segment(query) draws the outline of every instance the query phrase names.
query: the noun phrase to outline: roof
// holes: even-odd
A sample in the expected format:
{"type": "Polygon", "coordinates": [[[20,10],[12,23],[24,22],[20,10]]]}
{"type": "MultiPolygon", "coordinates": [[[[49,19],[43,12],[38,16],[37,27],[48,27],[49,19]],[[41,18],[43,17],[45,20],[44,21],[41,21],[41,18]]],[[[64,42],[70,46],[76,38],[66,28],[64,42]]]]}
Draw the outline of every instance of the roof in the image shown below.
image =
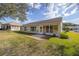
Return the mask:
{"type": "Polygon", "coordinates": [[[24,25],[28,25],[37,24],[47,23],[58,22],[62,22],[62,17],[59,17],[55,18],[46,20],[38,21],[39,22],[34,22],[26,24],[24,25]]]}
{"type": "Polygon", "coordinates": [[[1,25],[3,23],[1,22],[0,22],[1,25]]]}
{"type": "Polygon", "coordinates": [[[0,22],[0,24],[3,24],[3,22],[0,22]]]}
{"type": "Polygon", "coordinates": [[[9,22],[11,23],[7,23],[5,24],[17,26],[22,26],[18,23],[14,22],[9,22]]]}

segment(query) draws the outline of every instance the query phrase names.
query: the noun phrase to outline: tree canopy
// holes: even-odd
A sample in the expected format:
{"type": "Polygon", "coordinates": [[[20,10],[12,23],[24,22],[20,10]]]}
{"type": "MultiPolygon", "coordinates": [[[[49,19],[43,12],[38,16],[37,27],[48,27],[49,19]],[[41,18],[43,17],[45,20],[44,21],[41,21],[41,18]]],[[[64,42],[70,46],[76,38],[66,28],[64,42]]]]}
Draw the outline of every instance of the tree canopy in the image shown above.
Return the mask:
{"type": "Polygon", "coordinates": [[[0,19],[6,19],[4,18],[9,17],[14,19],[19,18],[17,19],[22,21],[28,19],[26,17],[27,5],[28,4],[22,3],[1,3],[0,6],[0,19]]]}

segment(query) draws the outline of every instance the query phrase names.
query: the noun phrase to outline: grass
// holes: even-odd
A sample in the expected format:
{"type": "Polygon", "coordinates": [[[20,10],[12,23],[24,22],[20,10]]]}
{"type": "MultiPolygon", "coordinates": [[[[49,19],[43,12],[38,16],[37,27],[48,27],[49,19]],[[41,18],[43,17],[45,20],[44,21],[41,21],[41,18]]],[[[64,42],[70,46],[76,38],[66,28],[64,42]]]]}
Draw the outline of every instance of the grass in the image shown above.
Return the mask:
{"type": "Polygon", "coordinates": [[[35,40],[36,39],[30,38],[23,34],[15,33],[15,32],[11,32],[11,31],[0,31],[0,55],[29,55],[29,53],[28,53],[28,49],[29,51],[31,50],[29,49],[31,46],[34,47],[35,45],[39,41],[35,40]],[[26,47],[29,47],[29,48],[26,47]],[[33,45],[33,46],[32,45],[33,45]],[[27,52],[26,51],[27,51],[27,52]]]}
{"type": "Polygon", "coordinates": [[[67,32],[69,33],[65,33],[69,36],[69,39],[66,39],[54,38],[53,37],[49,39],[49,42],[56,45],[56,46],[61,49],[58,49],[63,51],[61,52],[64,52],[60,54],[65,55],[79,55],[79,49],[78,51],[79,47],[79,33],[73,32],[67,32]],[[62,50],[62,49],[63,49],[64,50],[62,50]]]}
{"type": "Polygon", "coordinates": [[[52,37],[48,40],[37,40],[26,36],[29,35],[24,32],[19,32],[5,31],[0,31],[0,55],[2,56],[6,56],[4,55],[9,56],[53,56],[51,55],[57,56],[66,55],[70,56],[75,55],[79,55],[79,33],[71,32],[65,33],[69,36],[69,40],[67,39],[62,39],[54,37],[52,37]]]}
{"type": "Polygon", "coordinates": [[[70,38],[73,39],[79,39],[79,33],[75,32],[69,32],[67,33],[70,38]]]}

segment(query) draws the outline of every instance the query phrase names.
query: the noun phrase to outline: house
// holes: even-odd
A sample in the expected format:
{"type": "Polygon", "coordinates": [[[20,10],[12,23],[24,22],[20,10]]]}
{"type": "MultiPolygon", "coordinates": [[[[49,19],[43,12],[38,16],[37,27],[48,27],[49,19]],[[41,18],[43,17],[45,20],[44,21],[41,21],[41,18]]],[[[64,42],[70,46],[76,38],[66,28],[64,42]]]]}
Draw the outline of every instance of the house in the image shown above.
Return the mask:
{"type": "Polygon", "coordinates": [[[68,29],[68,31],[70,31],[79,32],[79,24],[67,23],[63,23],[63,30],[68,29]]]}
{"type": "Polygon", "coordinates": [[[2,23],[0,21],[0,31],[2,28],[2,23]]]}
{"type": "Polygon", "coordinates": [[[8,30],[15,31],[19,31],[20,29],[20,27],[21,25],[15,22],[9,22],[11,23],[7,23],[1,24],[1,29],[4,30],[8,30]]]}
{"type": "Polygon", "coordinates": [[[62,33],[62,18],[60,17],[56,18],[55,18],[41,21],[29,23],[24,25],[23,26],[21,30],[22,30],[33,33],[44,34],[48,35],[59,34],[61,31],[62,33]],[[23,29],[23,27],[24,27],[24,28],[23,29]]]}

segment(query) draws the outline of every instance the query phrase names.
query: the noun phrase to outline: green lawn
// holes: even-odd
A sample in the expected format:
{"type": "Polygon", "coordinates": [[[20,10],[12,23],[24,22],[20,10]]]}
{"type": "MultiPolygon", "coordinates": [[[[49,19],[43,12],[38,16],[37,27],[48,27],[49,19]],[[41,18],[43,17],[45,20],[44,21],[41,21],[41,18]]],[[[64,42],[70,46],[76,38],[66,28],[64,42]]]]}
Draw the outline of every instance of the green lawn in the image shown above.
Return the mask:
{"type": "Polygon", "coordinates": [[[68,32],[67,35],[69,36],[69,40],[67,39],[61,39],[54,37],[52,37],[48,40],[37,40],[26,36],[30,34],[26,34],[25,32],[18,32],[4,31],[0,31],[0,55],[4,55],[15,56],[21,56],[30,55],[31,56],[32,55],[39,56],[43,55],[42,56],[48,55],[47,56],[51,55],[49,56],[53,55],[56,56],[54,55],[58,56],[63,55],[69,55],[67,56],[74,55],[79,55],[79,33],[72,32],[68,32]]]}
{"type": "Polygon", "coordinates": [[[67,33],[70,38],[73,39],[79,39],[79,33],[75,32],[69,32],[67,33]]]}
{"type": "Polygon", "coordinates": [[[66,33],[69,36],[69,39],[60,39],[60,38],[54,38],[53,37],[49,39],[49,42],[56,45],[56,46],[59,47],[61,51],[62,50],[63,53],[62,53],[63,55],[79,55],[79,33],[76,33],[76,32],[68,32],[68,33],[66,33]],[[62,49],[63,49],[63,50],[62,49]]]}
{"type": "MultiPolygon", "coordinates": [[[[15,33],[17,32],[5,31],[0,31],[0,55],[31,55],[35,52],[33,52],[35,48],[36,50],[36,46],[38,42],[41,42],[39,41],[38,41],[32,38],[30,38],[23,34],[15,33]]],[[[34,53],[34,55],[35,55],[35,54],[34,53]]]]}

